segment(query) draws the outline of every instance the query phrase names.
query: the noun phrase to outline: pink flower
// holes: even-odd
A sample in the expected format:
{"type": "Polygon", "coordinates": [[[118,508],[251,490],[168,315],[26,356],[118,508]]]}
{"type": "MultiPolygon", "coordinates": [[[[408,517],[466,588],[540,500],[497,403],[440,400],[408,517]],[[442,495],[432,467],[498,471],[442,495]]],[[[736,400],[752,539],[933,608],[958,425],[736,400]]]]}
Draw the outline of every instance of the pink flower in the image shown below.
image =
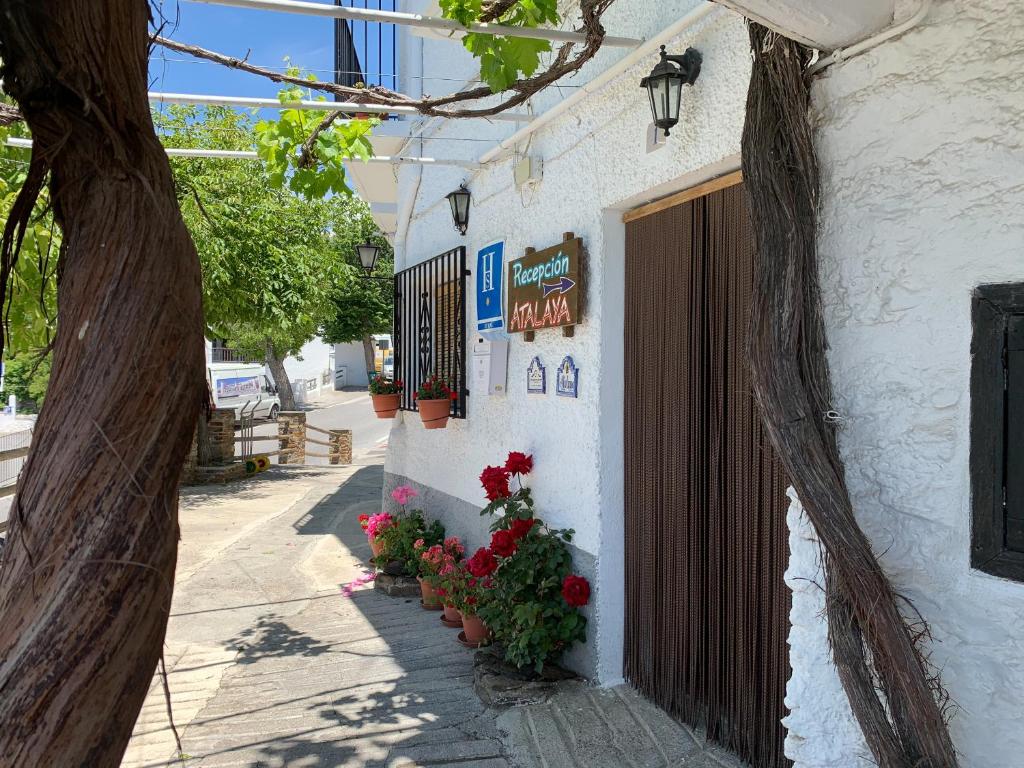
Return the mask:
{"type": "Polygon", "coordinates": [[[464,554],[465,550],[463,545],[458,537],[450,537],[444,540],[444,549],[447,554],[458,557],[464,554]]]}
{"type": "Polygon", "coordinates": [[[410,485],[397,486],[392,492],[391,495],[395,502],[402,506],[404,506],[413,498],[419,495],[410,485]]]}
{"type": "Polygon", "coordinates": [[[380,535],[385,530],[394,525],[394,518],[388,512],[382,512],[370,517],[367,523],[366,531],[369,538],[373,539],[380,535]]]}
{"type": "Polygon", "coordinates": [[[423,549],[425,545],[424,539],[420,538],[414,542],[414,549],[419,550],[423,549]]]}

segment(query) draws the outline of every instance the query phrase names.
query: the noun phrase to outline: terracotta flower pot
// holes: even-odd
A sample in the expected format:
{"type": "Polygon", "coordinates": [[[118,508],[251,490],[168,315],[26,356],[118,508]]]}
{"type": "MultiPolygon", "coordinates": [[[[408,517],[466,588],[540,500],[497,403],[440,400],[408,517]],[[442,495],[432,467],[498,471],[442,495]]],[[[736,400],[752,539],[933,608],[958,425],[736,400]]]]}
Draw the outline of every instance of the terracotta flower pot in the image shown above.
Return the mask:
{"type": "Polygon", "coordinates": [[[418,400],[418,408],[421,419],[426,429],[438,429],[445,428],[449,420],[451,409],[451,399],[434,399],[432,400],[418,400]]]}
{"type": "Polygon", "coordinates": [[[463,626],[465,637],[467,642],[474,644],[482,643],[487,639],[488,631],[485,625],[481,619],[474,615],[467,615],[463,614],[463,626]]]}
{"type": "Polygon", "coordinates": [[[421,577],[417,577],[421,590],[422,603],[424,608],[432,609],[439,605],[440,601],[436,593],[430,584],[421,577]]]}
{"type": "Polygon", "coordinates": [[[462,623],[462,618],[460,612],[452,605],[444,604],[444,615],[447,620],[454,623],[462,623]]]}
{"type": "Polygon", "coordinates": [[[400,394],[397,393],[393,394],[383,394],[371,395],[373,405],[377,418],[382,419],[389,419],[395,417],[400,405],[400,394]]]}
{"type": "Polygon", "coordinates": [[[379,556],[383,550],[383,545],[375,538],[368,537],[372,555],[375,558],[379,556]]]}

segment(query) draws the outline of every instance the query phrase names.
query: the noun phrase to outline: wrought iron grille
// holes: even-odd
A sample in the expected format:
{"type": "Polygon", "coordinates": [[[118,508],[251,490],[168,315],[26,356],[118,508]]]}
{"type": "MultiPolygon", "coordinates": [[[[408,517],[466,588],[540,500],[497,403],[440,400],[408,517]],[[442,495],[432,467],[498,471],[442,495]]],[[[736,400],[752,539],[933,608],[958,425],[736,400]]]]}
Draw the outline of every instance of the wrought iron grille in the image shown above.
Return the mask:
{"type": "MultiPolygon", "coordinates": [[[[342,85],[354,86],[361,82],[367,86],[382,86],[392,90],[398,90],[396,25],[354,20],[335,19],[335,82],[342,85]]],[[[396,11],[396,0],[334,0],[337,6],[375,10],[396,11]]]]}
{"type": "Polygon", "coordinates": [[[453,402],[452,417],[466,418],[466,334],[465,311],[466,251],[463,246],[395,274],[394,282],[394,376],[405,383],[400,408],[411,411],[418,410],[413,396],[420,383],[435,374],[448,382],[459,396],[453,402]]]}

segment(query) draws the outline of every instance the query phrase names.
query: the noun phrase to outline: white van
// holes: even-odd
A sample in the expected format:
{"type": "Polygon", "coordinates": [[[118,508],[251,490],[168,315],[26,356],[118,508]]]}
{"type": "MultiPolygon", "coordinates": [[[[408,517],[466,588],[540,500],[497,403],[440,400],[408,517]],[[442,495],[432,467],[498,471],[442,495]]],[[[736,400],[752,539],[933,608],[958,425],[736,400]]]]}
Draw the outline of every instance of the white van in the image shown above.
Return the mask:
{"type": "Polygon", "coordinates": [[[233,408],[237,419],[241,416],[243,408],[246,414],[253,413],[257,418],[265,417],[275,421],[280,410],[280,403],[276,388],[265,372],[264,366],[259,364],[231,363],[209,363],[207,369],[208,379],[215,406],[219,408],[233,408]]]}

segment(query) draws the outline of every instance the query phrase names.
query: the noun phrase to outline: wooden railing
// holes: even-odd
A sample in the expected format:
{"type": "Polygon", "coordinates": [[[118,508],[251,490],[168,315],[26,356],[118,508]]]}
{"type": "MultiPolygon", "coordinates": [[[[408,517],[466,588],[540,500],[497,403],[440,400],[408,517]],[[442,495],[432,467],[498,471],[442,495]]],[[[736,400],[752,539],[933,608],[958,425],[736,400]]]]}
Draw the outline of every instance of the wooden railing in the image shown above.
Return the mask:
{"type": "Polygon", "coordinates": [[[278,417],[278,434],[279,450],[275,452],[281,464],[304,464],[307,457],[327,458],[330,465],[350,464],[352,460],[352,437],[351,430],[325,429],[306,423],[306,413],[298,411],[282,411],[278,417]],[[306,449],[307,444],[326,447],[327,452],[306,449]],[[325,440],[310,436],[309,431],[328,437],[325,440]]]}

